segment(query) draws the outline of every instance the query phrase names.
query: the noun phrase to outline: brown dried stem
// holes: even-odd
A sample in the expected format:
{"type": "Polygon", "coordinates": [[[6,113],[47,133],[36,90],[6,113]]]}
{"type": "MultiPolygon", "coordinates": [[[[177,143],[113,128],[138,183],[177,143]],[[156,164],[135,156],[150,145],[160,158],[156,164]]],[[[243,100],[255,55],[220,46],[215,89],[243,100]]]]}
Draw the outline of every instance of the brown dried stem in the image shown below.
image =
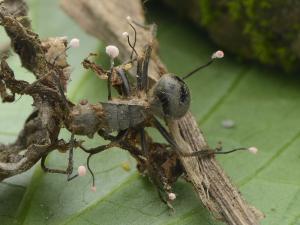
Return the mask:
{"type": "MultiPolygon", "coordinates": [[[[54,69],[58,73],[63,70],[54,65],[53,71],[48,68],[47,55],[49,48],[44,47],[37,34],[33,33],[30,27],[29,20],[26,20],[26,6],[22,0],[10,1],[6,0],[0,7],[0,23],[5,29],[10,39],[14,50],[20,57],[23,66],[34,74],[36,78],[41,78],[39,82],[30,84],[26,81],[16,80],[13,71],[6,62],[6,57],[1,57],[0,64],[0,96],[4,102],[11,102],[15,100],[15,94],[25,94],[29,95],[33,98],[35,109],[29,116],[25,122],[24,127],[14,143],[6,145],[0,144],[0,181],[6,178],[23,172],[29,169],[45,155],[56,148],[55,144],[60,130],[60,121],[63,117],[63,113],[60,109],[61,102],[59,93],[55,83],[48,74],[51,72],[52,76],[54,69]]],[[[62,40],[58,40],[54,43],[63,42],[62,40]]]]}
{"type": "MultiPolygon", "coordinates": [[[[229,178],[217,162],[214,157],[207,157],[203,158],[199,157],[181,157],[182,163],[193,185],[196,192],[203,203],[216,217],[222,219],[231,225],[255,225],[259,224],[260,215],[257,210],[247,204],[236,187],[232,183],[229,178]]],[[[121,34],[125,31],[129,32],[130,30],[125,18],[129,16],[140,23],[145,21],[141,2],[138,0],[128,0],[124,1],[112,0],[108,1],[104,0],[92,0],[88,1],[82,0],[61,0],[62,8],[79,23],[87,32],[100,39],[108,43],[117,45],[120,49],[121,57],[124,61],[131,51],[126,41],[121,34]]],[[[186,113],[188,114],[178,121],[168,121],[169,128],[174,138],[182,151],[189,152],[193,152],[207,147],[207,143],[194,118],[191,113],[186,113]]],[[[167,71],[165,67],[161,62],[155,50],[152,55],[152,60],[149,67],[149,75],[153,82],[157,81],[161,75],[167,71]]],[[[143,46],[152,38],[150,32],[144,29],[137,27],[138,33],[138,37],[136,51],[141,54],[143,46]]],[[[133,37],[132,32],[129,36],[133,37]]]]}

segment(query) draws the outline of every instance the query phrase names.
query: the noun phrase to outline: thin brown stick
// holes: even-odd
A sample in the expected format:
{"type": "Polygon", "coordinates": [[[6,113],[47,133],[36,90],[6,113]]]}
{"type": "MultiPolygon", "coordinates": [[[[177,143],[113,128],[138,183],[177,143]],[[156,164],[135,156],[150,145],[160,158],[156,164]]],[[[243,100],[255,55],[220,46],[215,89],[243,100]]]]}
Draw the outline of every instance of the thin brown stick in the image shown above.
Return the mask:
{"type": "MultiPolygon", "coordinates": [[[[247,204],[236,187],[232,183],[229,178],[217,162],[214,157],[205,157],[207,158],[193,157],[187,158],[182,157],[181,160],[198,196],[206,207],[218,218],[222,219],[231,225],[258,225],[261,218],[257,210],[247,204]]],[[[128,16],[142,24],[145,20],[141,2],[138,0],[127,0],[123,1],[113,0],[108,1],[104,0],[92,0],[88,1],[82,0],[62,0],[61,4],[64,10],[78,22],[87,32],[109,44],[114,44],[118,46],[121,54],[120,59],[125,60],[129,58],[131,51],[126,39],[121,35],[123,31],[131,32],[125,18],[128,16]]],[[[169,128],[173,136],[181,150],[187,152],[193,152],[207,147],[207,143],[194,118],[191,113],[186,113],[188,114],[178,121],[168,121],[169,128]]],[[[149,68],[149,74],[152,81],[157,81],[161,75],[167,71],[165,67],[161,62],[154,50],[149,68]]],[[[138,38],[136,48],[137,52],[141,54],[143,46],[151,39],[151,33],[144,29],[137,27],[138,33],[138,38]]],[[[133,33],[129,34],[133,37],[133,33]]]]}

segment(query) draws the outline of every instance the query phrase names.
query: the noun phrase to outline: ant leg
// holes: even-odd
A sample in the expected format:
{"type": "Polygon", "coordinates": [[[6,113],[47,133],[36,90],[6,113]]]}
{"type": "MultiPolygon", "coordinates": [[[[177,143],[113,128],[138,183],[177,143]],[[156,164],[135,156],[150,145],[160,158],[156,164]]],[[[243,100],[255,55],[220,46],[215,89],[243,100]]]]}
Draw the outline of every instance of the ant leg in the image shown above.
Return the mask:
{"type": "Polygon", "coordinates": [[[68,181],[73,179],[74,178],[78,176],[77,174],[72,177],[70,177],[68,173],[69,173],[68,169],[64,170],[60,169],[52,169],[47,167],[45,163],[46,160],[48,155],[50,154],[45,154],[47,155],[42,156],[41,161],[41,167],[44,172],[49,173],[67,174],[68,174],[68,179],[67,179],[68,181]]]}
{"type": "Polygon", "coordinates": [[[131,95],[131,90],[129,82],[128,77],[127,77],[124,69],[116,69],[117,74],[119,75],[122,81],[122,89],[123,93],[122,94],[127,97],[131,95]]]}
{"type": "Polygon", "coordinates": [[[133,46],[130,42],[129,36],[127,36],[129,46],[132,48],[132,51],[130,59],[133,60],[133,53],[135,53],[137,57],[137,86],[139,91],[147,91],[148,85],[148,65],[150,60],[152,48],[151,44],[154,40],[156,36],[157,28],[158,27],[154,24],[150,25],[144,25],[132,20],[133,19],[129,18],[128,21],[129,24],[134,31],[134,41],[133,46]],[[143,57],[139,57],[134,47],[135,47],[136,41],[136,30],[132,23],[145,29],[146,29],[150,30],[152,35],[152,39],[150,42],[150,44],[145,46],[144,55],[143,57]]]}
{"type": "Polygon", "coordinates": [[[99,130],[98,133],[98,135],[102,137],[104,140],[108,140],[112,142],[117,142],[121,140],[121,138],[123,138],[126,134],[127,136],[128,130],[129,129],[124,129],[126,130],[122,130],[116,135],[118,136],[114,136],[110,134],[109,134],[103,130],[99,130]]]}
{"type": "Polygon", "coordinates": [[[69,104],[68,106],[68,101],[65,95],[63,85],[62,85],[58,75],[56,77],[56,74],[54,74],[55,80],[57,84],[58,88],[60,94],[67,109],[70,111],[69,104]]]}
{"type": "Polygon", "coordinates": [[[85,152],[91,154],[96,154],[101,152],[112,147],[114,147],[113,143],[111,141],[111,143],[104,145],[99,146],[94,148],[87,149],[84,147],[80,145],[79,147],[85,152]]]}
{"type": "Polygon", "coordinates": [[[97,132],[99,136],[100,136],[105,140],[114,141],[116,137],[112,135],[107,133],[108,132],[104,132],[106,131],[101,129],[97,132]]]}
{"type": "Polygon", "coordinates": [[[45,79],[50,77],[51,73],[51,71],[49,72],[45,75],[36,80],[30,84],[27,85],[29,86],[26,86],[22,92],[25,93],[30,91],[39,83],[45,79]]]}
{"type": "Polygon", "coordinates": [[[146,45],[145,48],[144,52],[145,52],[143,57],[139,57],[137,61],[137,86],[139,91],[147,91],[148,85],[148,67],[151,55],[152,48],[151,45],[146,45]]]}
{"type": "Polygon", "coordinates": [[[142,68],[141,81],[141,90],[145,91],[146,92],[148,88],[148,70],[149,62],[151,57],[152,47],[151,45],[146,45],[145,48],[145,54],[142,68]]]}
{"type": "Polygon", "coordinates": [[[218,152],[214,150],[207,148],[209,149],[202,149],[202,150],[191,153],[186,153],[179,151],[179,147],[178,146],[172,137],[169,133],[159,121],[154,117],[153,118],[153,124],[158,130],[161,134],[172,147],[180,156],[188,157],[201,155],[202,156],[208,156],[216,154],[220,154],[222,152],[218,152]]]}
{"type": "Polygon", "coordinates": [[[167,141],[175,150],[179,155],[185,157],[202,156],[206,156],[206,157],[215,155],[220,154],[228,154],[236,151],[245,150],[249,150],[249,148],[242,147],[233,149],[228,151],[222,151],[222,147],[218,146],[214,149],[208,148],[202,149],[194,152],[188,153],[183,152],[179,151],[179,147],[168,132],[154,116],[153,118],[153,124],[167,141]]]}
{"type": "Polygon", "coordinates": [[[111,92],[111,84],[112,80],[111,82],[114,66],[114,60],[115,59],[111,58],[111,62],[110,71],[108,74],[107,84],[108,96],[108,100],[111,100],[112,99],[111,95],[112,97],[111,92]]]}
{"type": "Polygon", "coordinates": [[[70,109],[67,98],[66,98],[63,87],[59,78],[59,75],[58,77],[55,73],[54,76],[53,76],[57,85],[57,87],[59,91],[61,97],[63,101],[63,103],[68,111],[70,111],[70,109]]]}
{"type": "Polygon", "coordinates": [[[74,134],[72,134],[70,142],[71,143],[71,147],[69,151],[68,164],[68,166],[66,170],[56,169],[52,169],[48,168],[45,164],[46,159],[48,155],[49,154],[44,155],[41,160],[41,167],[44,171],[45,172],[52,173],[67,174],[67,180],[69,181],[77,177],[79,175],[77,174],[76,174],[72,176],[71,175],[73,171],[73,156],[74,138],[74,134]]]}
{"type": "Polygon", "coordinates": [[[23,93],[27,93],[34,89],[38,83],[39,84],[42,81],[48,78],[53,75],[54,81],[56,83],[59,93],[60,97],[61,96],[64,106],[65,104],[66,109],[70,110],[70,108],[68,102],[68,101],[65,95],[63,86],[60,81],[59,76],[54,73],[51,73],[54,71],[50,71],[50,72],[43,76],[27,86],[22,92],[23,93]]]}
{"type": "Polygon", "coordinates": [[[137,77],[136,75],[137,83],[137,87],[138,91],[141,91],[142,89],[142,84],[141,80],[142,74],[142,70],[144,58],[142,57],[138,57],[137,62],[137,77]]]}
{"type": "Polygon", "coordinates": [[[78,173],[74,174],[76,175],[71,176],[71,175],[73,172],[73,154],[75,143],[74,136],[73,132],[71,136],[70,143],[71,147],[69,151],[68,164],[68,166],[66,170],[67,172],[67,176],[68,174],[67,180],[69,181],[77,177],[78,175],[78,173]]]}
{"type": "Polygon", "coordinates": [[[153,118],[152,122],[153,124],[169,144],[177,151],[178,151],[178,147],[179,148],[176,143],[168,132],[160,122],[154,117],[153,118]]]}
{"type": "Polygon", "coordinates": [[[141,146],[142,152],[146,155],[148,155],[148,151],[146,139],[145,132],[144,128],[141,128],[140,131],[140,136],[141,146]]]}
{"type": "Polygon", "coordinates": [[[127,129],[119,132],[117,136],[115,137],[108,135],[104,132],[102,133],[105,134],[108,139],[112,139],[112,141],[108,144],[99,146],[94,148],[88,149],[87,149],[80,145],[79,146],[84,152],[89,153],[89,155],[87,159],[87,167],[92,177],[92,185],[94,188],[95,184],[95,177],[93,172],[90,166],[90,160],[93,155],[101,152],[115,146],[115,143],[119,142],[123,137],[127,135],[128,129],[127,129]]]}
{"type": "Polygon", "coordinates": [[[44,172],[49,173],[56,173],[63,174],[67,174],[67,171],[66,170],[56,169],[52,169],[48,168],[45,164],[46,159],[49,154],[45,154],[47,155],[42,156],[41,161],[41,167],[44,172]]]}
{"type": "Polygon", "coordinates": [[[128,129],[127,129],[119,132],[116,137],[109,135],[104,132],[100,132],[102,133],[98,135],[102,136],[102,134],[104,138],[110,140],[111,142],[109,144],[103,145],[93,148],[87,149],[80,144],[79,143],[79,148],[81,148],[84,152],[92,154],[96,154],[110,148],[115,146],[117,142],[118,143],[121,140],[127,135],[128,131],[128,129]]]}
{"type": "Polygon", "coordinates": [[[111,77],[112,69],[110,73],[108,73],[107,87],[108,91],[108,100],[111,100],[112,99],[111,94],[111,77]]]}

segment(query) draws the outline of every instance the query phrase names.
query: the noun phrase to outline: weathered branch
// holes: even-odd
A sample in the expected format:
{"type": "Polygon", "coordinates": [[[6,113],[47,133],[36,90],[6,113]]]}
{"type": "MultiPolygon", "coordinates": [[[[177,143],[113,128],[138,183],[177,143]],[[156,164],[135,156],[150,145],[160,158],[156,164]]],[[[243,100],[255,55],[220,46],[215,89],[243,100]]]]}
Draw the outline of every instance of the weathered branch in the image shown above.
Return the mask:
{"type": "MultiPolygon", "coordinates": [[[[240,193],[230,180],[216,161],[214,157],[204,158],[191,157],[189,158],[181,158],[182,163],[199,197],[205,206],[218,218],[225,220],[228,224],[235,225],[255,225],[259,224],[259,217],[254,208],[248,205],[242,197],[240,193]]],[[[145,21],[141,2],[138,0],[127,0],[123,1],[113,0],[108,1],[104,0],[92,0],[88,1],[82,0],[61,0],[63,9],[79,23],[87,32],[108,43],[117,45],[120,49],[121,54],[120,59],[125,60],[130,54],[131,50],[127,44],[126,40],[121,34],[125,31],[129,32],[130,30],[125,18],[129,16],[140,23],[145,21]]],[[[189,112],[186,116],[178,121],[169,121],[168,125],[171,132],[177,143],[183,151],[192,152],[207,147],[207,143],[203,135],[199,129],[195,119],[189,112]]],[[[149,68],[149,74],[152,81],[157,81],[161,75],[167,71],[154,51],[149,68]]],[[[151,36],[150,32],[144,29],[137,27],[138,32],[137,51],[140,52],[145,43],[150,40],[151,36]]]]}
{"type": "Polygon", "coordinates": [[[61,59],[51,67],[54,69],[50,70],[48,65],[49,59],[53,58],[51,52],[61,52],[60,45],[64,49],[66,48],[65,41],[59,38],[52,40],[51,39],[41,42],[38,35],[31,30],[29,21],[26,16],[27,10],[26,4],[21,0],[6,0],[0,4],[0,23],[5,29],[10,38],[13,49],[19,56],[23,66],[34,74],[36,78],[40,78],[40,82],[36,82],[31,84],[25,81],[15,79],[13,70],[9,66],[6,61],[6,57],[1,57],[0,64],[0,96],[4,102],[13,102],[15,99],[15,94],[25,94],[29,95],[33,98],[35,108],[33,112],[27,119],[22,130],[19,134],[17,139],[14,143],[6,145],[0,145],[0,182],[4,179],[26,171],[38,162],[44,154],[46,154],[56,148],[54,144],[57,140],[60,128],[60,120],[63,116],[63,112],[56,106],[61,103],[61,99],[57,89],[56,84],[52,79],[53,76],[48,76],[50,73],[55,75],[54,70],[59,76],[62,84],[66,75],[64,69],[68,66],[67,63],[61,64],[57,64],[66,61],[61,59]],[[55,50],[50,49],[55,47],[55,50]]]}

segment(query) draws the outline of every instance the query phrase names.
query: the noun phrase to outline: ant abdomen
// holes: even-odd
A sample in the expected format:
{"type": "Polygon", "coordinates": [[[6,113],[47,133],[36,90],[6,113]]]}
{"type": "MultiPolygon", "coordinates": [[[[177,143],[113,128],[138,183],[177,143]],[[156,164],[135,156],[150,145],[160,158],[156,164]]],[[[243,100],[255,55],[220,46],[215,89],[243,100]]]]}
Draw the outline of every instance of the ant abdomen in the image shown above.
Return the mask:
{"type": "Polygon", "coordinates": [[[186,114],[189,108],[190,104],[190,93],[188,88],[184,81],[175,75],[171,74],[164,74],[149,92],[149,97],[151,110],[157,115],[164,118],[176,119],[180,118],[186,114]]]}

